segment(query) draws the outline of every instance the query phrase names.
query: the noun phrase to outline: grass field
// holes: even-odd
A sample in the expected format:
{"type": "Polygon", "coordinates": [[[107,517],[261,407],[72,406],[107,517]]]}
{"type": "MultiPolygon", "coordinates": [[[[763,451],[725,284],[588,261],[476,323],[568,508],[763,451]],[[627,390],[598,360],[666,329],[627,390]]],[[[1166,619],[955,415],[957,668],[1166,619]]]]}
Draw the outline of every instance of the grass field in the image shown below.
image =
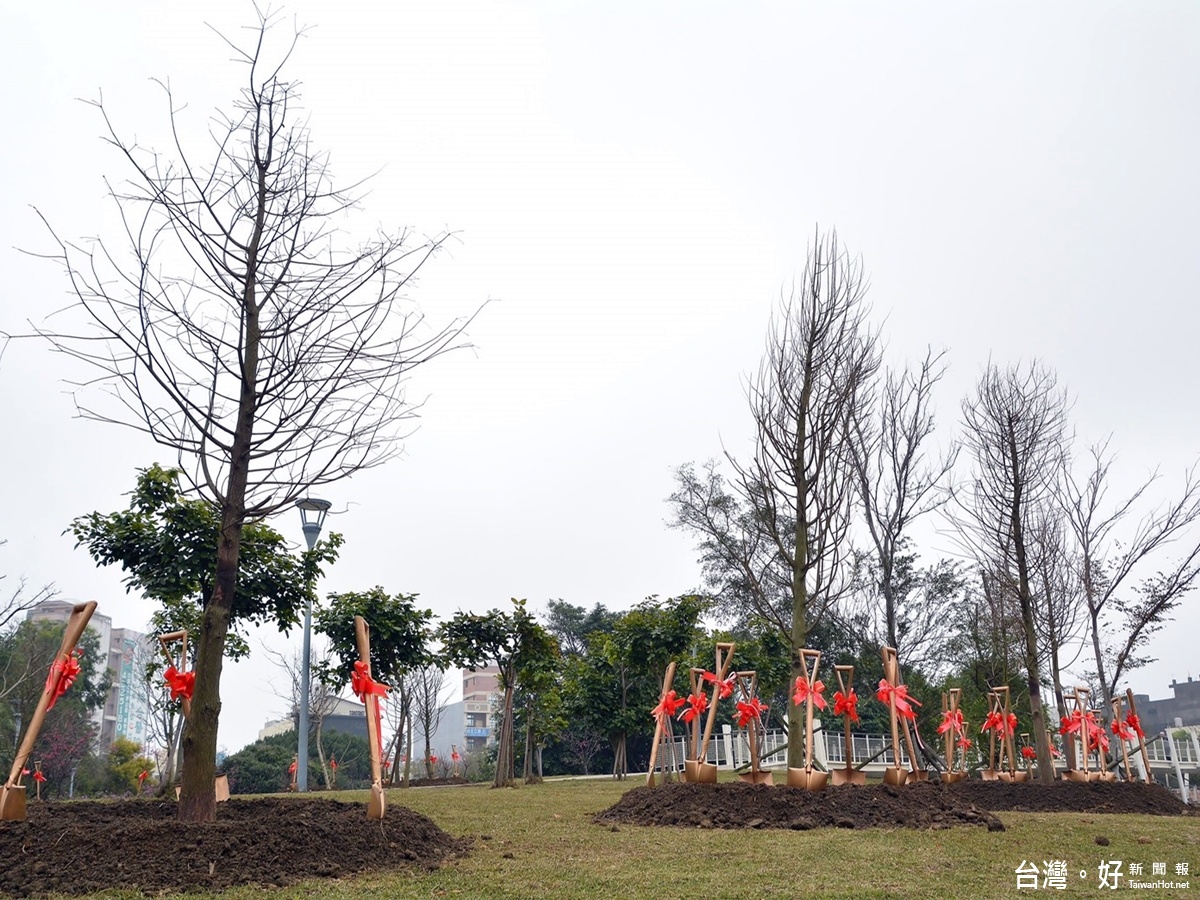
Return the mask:
{"type": "MultiPolygon", "coordinates": [[[[312,881],[270,893],[273,898],[447,897],[482,898],[739,898],[772,897],[881,898],[885,897],[984,898],[1030,895],[1105,896],[1122,893],[1151,897],[1200,897],[1200,819],[1073,814],[999,814],[1008,830],[1000,834],[973,827],[929,832],[906,830],[731,831],[594,825],[590,816],[615,802],[624,791],[642,781],[564,780],[503,790],[479,786],[390,790],[388,805],[405,805],[426,815],[451,834],[475,839],[472,853],[435,871],[405,870],[338,881],[312,881]],[[1188,889],[1134,890],[1123,876],[1117,891],[1098,888],[1098,866],[1119,859],[1126,877],[1131,863],[1143,863],[1145,881],[1151,881],[1151,862],[1167,863],[1167,880],[1174,880],[1176,863],[1189,864],[1188,889]],[[1065,890],[1017,890],[1016,868],[1024,861],[1066,860],[1069,874],[1065,890]],[[1109,839],[1107,847],[1096,844],[1097,836],[1109,839]]],[[[228,900],[262,895],[261,891],[238,889],[220,895],[228,900]]],[[[337,798],[365,802],[365,793],[339,792],[337,798]]]]}

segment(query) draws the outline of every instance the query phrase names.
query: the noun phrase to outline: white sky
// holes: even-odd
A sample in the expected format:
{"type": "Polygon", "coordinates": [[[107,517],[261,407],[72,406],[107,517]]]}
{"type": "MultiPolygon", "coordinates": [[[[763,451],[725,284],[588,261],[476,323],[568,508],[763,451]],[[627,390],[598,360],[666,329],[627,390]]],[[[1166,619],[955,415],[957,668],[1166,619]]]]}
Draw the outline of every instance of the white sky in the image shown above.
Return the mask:
{"type": "MultiPolygon", "coordinates": [[[[957,4],[476,3],[290,2],[284,12],[315,27],[294,60],[317,145],[331,151],[333,172],[348,182],[380,169],[360,222],[459,232],[459,242],[427,269],[413,295],[439,323],[494,298],[470,332],[477,349],[431,366],[412,382],[412,397],[430,397],[405,458],[325,491],[348,545],[320,589],[414,591],[439,614],[506,604],[511,596],[623,608],[650,594],[677,595],[699,582],[691,539],[664,527],[674,465],[743,446],[749,431],[741,378],[756,366],[771,305],[804,263],[806,242],[818,221],[863,256],[893,360],[946,346],[952,367],[938,399],[947,424],[985,362],[1042,356],[1073,392],[1073,423],[1083,445],[1112,432],[1128,479],[1162,464],[1165,490],[1197,456],[1200,414],[1193,398],[1200,270],[1200,102],[1200,8],[1192,3],[957,4]]],[[[0,164],[1,330],[20,330],[68,301],[60,271],[9,248],[47,249],[34,204],[69,238],[106,228],[102,176],[123,177],[120,160],[101,143],[97,114],[74,98],[104,95],[120,131],[162,147],[163,102],[149,77],[169,78],[197,126],[232,96],[241,75],[205,22],[231,34],[253,18],[248,2],[72,2],[0,8],[0,164]]],[[[150,604],[124,594],[117,571],[96,569],[62,532],[75,515],[124,508],[138,467],[174,461],[138,434],[74,419],[61,358],[28,341],[10,346],[0,364],[0,465],[7,476],[0,516],[0,574],[56,583],[65,598],[97,600],[118,626],[143,627],[150,604]]],[[[277,678],[262,656],[226,671],[220,744],[235,751],[285,705],[253,680],[277,678]]],[[[1195,600],[1153,647],[1161,661],[1132,678],[1134,690],[1167,697],[1169,680],[1194,674],[1200,603],[1195,600]]],[[[301,544],[298,515],[274,523],[301,544]]]]}

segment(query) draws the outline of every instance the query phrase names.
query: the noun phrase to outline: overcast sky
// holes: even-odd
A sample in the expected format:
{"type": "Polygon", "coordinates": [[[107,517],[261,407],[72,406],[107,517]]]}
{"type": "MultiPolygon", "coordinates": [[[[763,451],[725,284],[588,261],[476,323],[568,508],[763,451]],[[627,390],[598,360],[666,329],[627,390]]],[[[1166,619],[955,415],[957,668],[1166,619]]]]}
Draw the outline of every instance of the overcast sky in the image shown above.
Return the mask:
{"type": "MultiPolygon", "coordinates": [[[[312,30],[293,59],[317,147],[330,150],[332,172],[348,183],[378,170],[360,222],[458,234],[411,292],[431,320],[441,323],[492,300],[469,332],[476,349],[435,363],[412,380],[411,398],[428,400],[403,458],[326,490],[347,545],[320,589],[413,591],[440,615],[507,604],[511,596],[625,608],[650,594],[676,595],[699,585],[692,540],[665,527],[674,466],[743,448],[750,430],[742,379],[756,367],[771,306],[801,268],[814,226],[834,227],[871,274],[870,298],[895,362],[944,346],[951,366],[937,403],[948,434],[959,418],[959,404],[986,363],[1041,357],[1070,389],[1079,444],[1113,435],[1120,477],[1129,483],[1160,465],[1165,496],[1200,452],[1200,406],[1196,405],[1200,208],[1200,6],[1190,2],[1044,4],[386,3],[305,0],[284,8],[312,30]]],[[[0,330],[18,331],[68,302],[61,271],[10,248],[49,249],[32,204],[69,238],[107,229],[103,177],[125,177],[119,157],[101,142],[97,112],[76,100],[103,95],[119,132],[161,148],[165,104],[151,77],[168,78],[195,128],[235,94],[242,73],[206,22],[232,36],[254,19],[249,2],[5,4],[0,12],[0,155],[5,186],[0,195],[0,330]]],[[[143,628],[151,605],[123,592],[118,571],[98,570],[62,531],[76,515],[124,508],[138,467],[175,461],[135,432],[74,419],[65,359],[32,342],[16,342],[0,361],[0,465],[6,477],[0,514],[0,574],[56,584],[66,599],[95,599],[118,626],[143,628]]],[[[236,751],[287,706],[264,685],[280,677],[258,659],[225,670],[220,745],[236,751]]],[[[1194,599],[1152,648],[1161,661],[1133,675],[1134,690],[1169,697],[1169,680],[1195,674],[1200,603],[1194,599]]],[[[298,514],[273,522],[301,545],[298,514]]],[[[927,558],[954,550],[935,538],[921,548],[927,558]]],[[[282,649],[288,642],[268,630],[254,639],[282,649]]]]}

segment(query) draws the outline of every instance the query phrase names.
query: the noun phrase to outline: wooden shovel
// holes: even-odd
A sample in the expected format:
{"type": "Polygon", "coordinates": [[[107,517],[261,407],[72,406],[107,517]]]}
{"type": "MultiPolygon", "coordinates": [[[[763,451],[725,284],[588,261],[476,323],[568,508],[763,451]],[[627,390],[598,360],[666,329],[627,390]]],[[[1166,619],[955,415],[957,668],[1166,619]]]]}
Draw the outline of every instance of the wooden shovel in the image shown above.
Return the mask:
{"type": "MultiPolygon", "coordinates": [[[[828,773],[814,769],[812,763],[813,737],[813,701],[814,691],[810,689],[805,705],[805,764],[803,768],[788,767],[788,786],[799,787],[815,792],[823,790],[827,785],[828,773]]],[[[801,649],[800,654],[801,666],[811,688],[815,688],[821,653],[815,650],[801,649]],[[810,660],[812,664],[810,671],[809,664],[810,660]]]]}
{"type": "MultiPolygon", "coordinates": [[[[1140,728],[1136,732],[1142,759],[1144,764],[1148,767],[1148,758],[1146,754],[1146,748],[1145,739],[1140,728]]],[[[1128,711],[1137,719],[1137,713],[1134,695],[1132,689],[1127,689],[1126,698],[1128,706],[1128,711]]],[[[1133,780],[1133,774],[1130,770],[1130,780],[1133,780]]]]}
{"type": "Polygon", "coordinates": [[[713,695],[703,736],[696,756],[696,781],[700,783],[716,783],[718,771],[717,766],[706,762],[707,751],[711,737],[719,702],[719,693],[720,685],[725,679],[732,661],[735,646],[733,642],[716,644],[715,653],[716,681],[713,686],[713,695]]]}
{"type": "MultiPolygon", "coordinates": [[[[55,696],[58,679],[48,678],[14,760],[8,779],[0,790],[0,821],[22,821],[26,819],[26,786],[19,783],[22,770],[32,751],[48,709],[55,696]]],[[[74,606],[67,622],[60,647],[53,665],[65,666],[97,605],[92,601],[74,606]]]]}
{"type": "MultiPolygon", "coordinates": [[[[383,820],[386,808],[386,796],[382,786],[382,771],[380,753],[380,740],[378,714],[378,695],[367,691],[364,697],[367,721],[370,752],[372,784],[370,788],[367,809],[367,819],[372,820],[383,820]]],[[[354,616],[357,646],[361,660],[366,668],[366,675],[370,676],[370,656],[369,629],[365,620],[360,616],[354,616]]]]}
{"type": "MultiPolygon", "coordinates": [[[[853,768],[853,747],[850,716],[846,716],[844,725],[845,741],[845,767],[832,770],[832,781],[835,786],[847,784],[865,785],[866,781],[866,773],[853,768]]],[[[855,669],[853,665],[835,665],[834,669],[838,684],[838,689],[845,698],[853,689],[855,669]]]]}
{"type": "MultiPolygon", "coordinates": [[[[664,719],[668,719],[669,728],[669,717],[663,714],[656,717],[656,725],[648,769],[647,786],[652,788],[655,784],[655,769],[659,747],[664,738],[664,719]]],[[[676,662],[671,660],[666,670],[658,703],[662,704],[671,688],[676,668],[676,662]]]]}
{"type": "MultiPolygon", "coordinates": [[[[747,721],[747,730],[750,758],[750,771],[738,775],[739,780],[753,784],[773,785],[773,773],[768,770],[762,770],[759,765],[758,732],[761,724],[758,716],[754,716],[747,721]]],[[[736,696],[741,698],[742,702],[749,703],[757,695],[757,673],[753,670],[736,673],[736,696]]]]}
{"type": "MultiPolygon", "coordinates": [[[[962,736],[954,725],[946,729],[945,737],[946,759],[947,771],[941,775],[943,783],[949,784],[954,783],[967,777],[965,769],[965,749],[963,753],[963,771],[958,771],[956,764],[956,746],[958,739],[962,736]]],[[[959,710],[961,695],[961,688],[950,688],[943,696],[943,711],[949,713],[953,722],[959,710]]]]}
{"type": "Polygon", "coordinates": [[[1086,688],[1076,687],[1074,692],[1075,710],[1079,717],[1080,725],[1079,730],[1081,745],[1081,763],[1079,769],[1070,770],[1065,773],[1066,779],[1078,782],[1087,782],[1092,780],[1089,768],[1089,740],[1086,717],[1086,696],[1091,692],[1086,688]]]}
{"type": "MultiPolygon", "coordinates": [[[[981,778],[986,781],[998,780],[999,776],[996,767],[996,750],[995,729],[991,728],[989,732],[989,761],[988,768],[981,770],[981,778]]],[[[989,716],[1000,713],[997,705],[998,696],[993,690],[987,693],[989,716]]]]}
{"type": "MultiPolygon", "coordinates": [[[[898,716],[894,689],[889,695],[889,707],[892,738],[893,765],[884,770],[884,783],[896,786],[904,785],[908,776],[908,771],[901,766],[900,761],[901,746],[900,742],[898,716]]],[[[884,677],[895,689],[899,679],[897,652],[894,648],[884,647],[881,651],[883,661],[884,677]]]]}
{"type": "MultiPolygon", "coordinates": [[[[681,777],[681,781],[694,783],[698,782],[698,751],[701,734],[701,726],[699,716],[693,719],[690,730],[685,725],[686,749],[684,764],[684,771],[681,777]]],[[[702,690],[702,680],[703,668],[692,667],[689,674],[690,695],[698,695],[702,690]]]]}
{"type": "MultiPolygon", "coordinates": [[[[178,672],[182,673],[186,671],[188,659],[188,633],[185,629],[170,633],[159,636],[160,645],[169,665],[175,668],[178,672]],[[173,657],[169,645],[177,641],[181,642],[181,647],[178,658],[173,657]]],[[[191,706],[191,698],[184,697],[181,702],[182,712],[185,720],[190,720],[191,706]]]]}

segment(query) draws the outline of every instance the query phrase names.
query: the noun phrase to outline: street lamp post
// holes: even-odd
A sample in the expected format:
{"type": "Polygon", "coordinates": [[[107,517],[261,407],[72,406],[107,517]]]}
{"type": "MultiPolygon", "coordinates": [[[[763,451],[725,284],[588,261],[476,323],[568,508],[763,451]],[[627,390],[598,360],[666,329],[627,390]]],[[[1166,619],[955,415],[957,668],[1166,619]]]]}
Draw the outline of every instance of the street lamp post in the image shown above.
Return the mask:
{"type": "MultiPolygon", "coordinates": [[[[301,675],[296,784],[297,791],[307,791],[308,735],[309,731],[309,700],[311,653],[311,615],[313,586],[311,582],[306,585],[306,594],[301,675]]],[[[294,504],[300,511],[302,519],[302,528],[309,552],[313,550],[317,543],[327,511],[332,506],[329,501],[313,498],[302,498],[294,504]]]]}

